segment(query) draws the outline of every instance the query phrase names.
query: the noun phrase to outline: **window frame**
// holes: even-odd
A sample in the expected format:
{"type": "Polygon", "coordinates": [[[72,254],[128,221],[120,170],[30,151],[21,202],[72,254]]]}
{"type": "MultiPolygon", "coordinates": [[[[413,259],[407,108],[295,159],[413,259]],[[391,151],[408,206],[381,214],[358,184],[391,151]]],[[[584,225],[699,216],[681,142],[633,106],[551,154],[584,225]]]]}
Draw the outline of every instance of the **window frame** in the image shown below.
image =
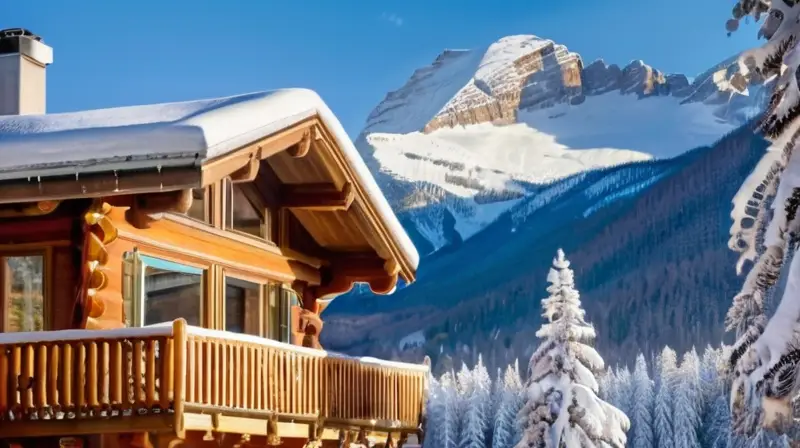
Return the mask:
{"type": "Polygon", "coordinates": [[[175,271],[198,271],[202,277],[201,283],[200,312],[200,327],[226,331],[227,312],[226,307],[227,279],[229,278],[259,285],[259,315],[258,332],[256,336],[292,345],[293,335],[292,321],[294,305],[301,306],[300,296],[289,284],[266,275],[253,273],[247,270],[212,262],[206,263],[181,257],[178,253],[151,252],[138,246],[134,246],[122,253],[122,281],[121,290],[123,301],[123,313],[124,323],[129,327],[143,327],[145,310],[144,289],[146,262],[148,257],[167,264],[182,268],[175,271]],[[269,298],[273,288],[277,303],[277,339],[272,338],[269,298]]]}
{"type": "Polygon", "coordinates": [[[174,265],[198,271],[201,277],[200,283],[201,293],[199,299],[199,320],[200,326],[205,326],[208,312],[207,310],[209,293],[208,284],[211,275],[209,267],[162,255],[151,255],[136,248],[124,252],[122,256],[123,274],[122,290],[124,323],[129,327],[145,327],[145,300],[144,296],[145,290],[145,270],[148,265],[142,257],[158,260],[169,265],[174,265]],[[127,306],[126,301],[131,301],[132,316],[127,315],[127,306]]]}
{"type": "Polygon", "coordinates": [[[274,245],[277,233],[276,230],[277,223],[276,214],[268,205],[254,184],[246,184],[236,183],[228,177],[221,181],[222,219],[220,226],[223,230],[241,236],[274,245]],[[237,187],[240,188],[245,198],[261,217],[263,225],[259,236],[233,228],[233,223],[228,227],[228,219],[234,209],[229,202],[228,197],[230,188],[230,197],[233,198],[233,189],[237,187]]]}
{"type": "Polygon", "coordinates": [[[249,275],[245,272],[225,267],[221,269],[219,285],[217,289],[218,297],[212,305],[217,311],[216,328],[223,331],[227,331],[226,287],[228,278],[259,284],[259,337],[288,344],[292,342],[292,330],[291,323],[292,313],[291,302],[288,298],[284,299],[284,294],[291,291],[297,297],[299,297],[297,293],[286,284],[267,277],[249,275]],[[270,308],[269,302],[271,289],[275,290],[278,312],[278,339],[272,339],[270,308]]]}
{"type": "MultiPolygon", "coordinates": [[[[226,269],[222,270],[221,292],[218,305],[220,323],[219,328],[224,331],[232,331],[227,329],[227,280],[232,279],[257,285],[259,290],[258,307],[259,318],[258,321],[258,334],[256,336],[267,338],[267,311],[266,301],[270,282],[237,273],[233,273],[226,269]]],[[[244,335],[249,333],[240,333],[244,335]]]]}
{"type": "MultiPolygon", "coordinates": [[[[43,316],[42,323],[43,329],[40,331],[48,331],[52,329],[52,275],[53,247],[49,245],[0,245],[0,259],[12,257],[41,256],[43,260],[42,271],[42,287],[43,299],[42,310],[43,316]]],[[[0,266],[0,333],[6,333],[8,303],[4,293],[6,281],[4,271],[0,266]]]]}
{"type": "Polygon", "coordinates": [[[193,188],[191,194],[196,190],[202,188],[203,192],[203,206],[204,217],[202,220],[195,217],[190,216],[188,210],[184,215],[188,219],[206,225],[213,226],[213,220],[212,218],[213,214],[212,210],[213,210],[212,204],[213,196],[211,193],[211,188],[208,186],[202,187],[193,188]]]}

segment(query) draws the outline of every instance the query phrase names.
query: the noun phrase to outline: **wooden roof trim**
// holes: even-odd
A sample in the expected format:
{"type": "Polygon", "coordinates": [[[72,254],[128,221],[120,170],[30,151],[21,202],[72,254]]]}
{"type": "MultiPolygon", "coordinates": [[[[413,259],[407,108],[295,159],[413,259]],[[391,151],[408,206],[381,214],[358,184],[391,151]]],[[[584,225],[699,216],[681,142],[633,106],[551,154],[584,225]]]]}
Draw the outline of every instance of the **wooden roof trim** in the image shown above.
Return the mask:
{"type": "MultiPolygon", "coordinates": [[[[319,123],[317,117],[311,117],[298,123],[294,123],[279,131],[224,155],[204,162],[202,166],[202,186],[207,186],[229,176],[234,177],[234,182],[244,182],[255,179],[257,175],[260,161],[280,152],[305,145],[310,145],[311,128],[319,123]]],[[[294,156],[295,157],[302,157],[308,152],[307,148],[305,152],[294,156]]]]}
{"type": "Polygon", "coordinates": [[[415,278],[414,270],[396,241],[392,238],[391,233],[369,198],[368,194],[358,180],[358,177],[348,162],[342,150],[336,143],[335,139],[317,114],[317,130],[319,137],[319,141],[333,158],[339,170],[344,173],[348,182],[352,184],[352,189],[355,195],[355,202],[359,204],[364,216],[372,228],[377,230],[377,236],[381,242],[389,251],[399,266],[399,275],[407,282],[413,282],[415,278]]]}
{"type": "MultiPolygon", "coordinates": [[[[358,203],[360,214],[368,226],[378,232],[367,235],[369,239],[376,239],[392,256],[396,265],[390,264],[392,272],[386,271],[390,275],[398,275],[408,282],[414,281],[415,277],[414,270],[373,204],[355,172],[333,136],[326,127],[320,116],[316,114],[300,122],[291,124],[282,130],[225,155],[205,162],[202,166],[202,186],[207,186],[232,175],[235,181],[246,181],[255,179],[260,164],[256,163],[282,151],[287,151],[291,157],[299,158],[308,154],[312,146],[316,145],[326,152],[335,165],[327,168],[335,170],[344,177],[346,183],[341,191],[332,193],[331,203],[319,205],[325,209],[349,209],[352,202],[358,203]]],[[[308,204],[298,203],[293,206],[315,208],[308,204]]]]}
{"type": "Polygon", "coordinates": [[[90,198],[171,191],[195,188],[201,185],[201,174],[197,167],[186,167],[182,168],[170,168],[130,171],[118,171],[51,178],[44,177],[15,180],[0,183],[0,204],[9,203],[62,200],[78,198],[90,198]]]}

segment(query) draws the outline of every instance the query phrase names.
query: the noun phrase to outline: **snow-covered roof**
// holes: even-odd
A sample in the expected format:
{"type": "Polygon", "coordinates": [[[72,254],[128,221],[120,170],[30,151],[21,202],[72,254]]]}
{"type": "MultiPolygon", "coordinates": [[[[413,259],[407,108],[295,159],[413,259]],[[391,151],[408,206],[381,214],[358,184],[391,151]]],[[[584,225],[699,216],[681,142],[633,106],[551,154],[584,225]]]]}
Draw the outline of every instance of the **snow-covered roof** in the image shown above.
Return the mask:
{"type": "Polygon", "coordinates": [[[0,180],[9,180],[52,176],[79,175],[83,173],[201,165],[205,161],[221,156],[316,115],[332,134],[357,176],[356,180],[366,191],[367,199],[381,216],[413,270],[418,267],[419,253],[402,227],[340,122],[316,93],[305,89],[285,89],[214,99],[95,110],[56,114],[0,117],[0,180]]]}

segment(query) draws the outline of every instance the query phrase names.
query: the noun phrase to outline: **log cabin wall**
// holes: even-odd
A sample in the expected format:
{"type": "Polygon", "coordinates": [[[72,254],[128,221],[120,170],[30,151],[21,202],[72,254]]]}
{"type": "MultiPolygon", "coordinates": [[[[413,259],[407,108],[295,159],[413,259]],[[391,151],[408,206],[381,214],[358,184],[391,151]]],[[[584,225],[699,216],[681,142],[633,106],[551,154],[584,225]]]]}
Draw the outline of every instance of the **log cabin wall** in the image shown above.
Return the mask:
{"type": "MultiPolygon", "coordinates": [[[[106,207],[104,219],[113,227],[114,238],[105,247],[107,256],[102,269],[107,279],[102,289],[94,294],[94,304],[87,306],[86,329],[108,329],[131,325],[142,325],[183,317],[191,324],[208,328],[241,332],[302,345],[300,324],[301,300],[294,300],[290,286],[319,285],[320,270],[299,253],[287,257],[269,238],[278,234],[277,220],[267,221],[272,227],[262,225],[265,235],[262,239],[217,224],[222,218],[207,199],[217,193],[213,187],[195,194],[206,205],[194,210],[151,214],[144,219],[136,214],[136,199],[108,199],[119,205],[106,207]],[[148,305],[149,318],[135,316],[140,306],[126,289],[125,267],[134,252],[140,258],[175,264],[198,273],[194,293],[173,294],[159,299],[160,305],[148,305]]],[[[137,297],[143,297],[139,291],[137,297]]]]}
{"type": "Polygon", "coordinates": [[[83,242],[80,218],[91,202],[86,200],[60,202],[17,204],[0,208],[0,301],[0,332],[6,332],[67,329],[75,327],[74,310],[81,280],[81,249],[83,242]]]}

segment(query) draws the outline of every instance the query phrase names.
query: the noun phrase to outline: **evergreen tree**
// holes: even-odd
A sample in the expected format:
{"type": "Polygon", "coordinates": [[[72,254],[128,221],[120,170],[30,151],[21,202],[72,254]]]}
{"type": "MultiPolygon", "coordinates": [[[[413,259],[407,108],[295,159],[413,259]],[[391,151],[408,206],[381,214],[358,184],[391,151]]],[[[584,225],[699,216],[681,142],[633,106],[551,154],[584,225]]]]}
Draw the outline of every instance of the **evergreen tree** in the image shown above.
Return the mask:
{"type": "Polygon", "coordinates": [[[515,438],[517,432],[516,427],[516,418],[521,400],[522,385],[518,373],[512,366],[508,366],[503,377],[502,381],[497,381],[503,385],[502,396],[495,419],[494,427],[492,448],[513,448],[517,442],[515,438]]]}
{"type": "Polygon", "coordinates": [[[729,445],[729,439],[731,435],[730,427],[731,423],[729,403],[727,398],[724,394],[720,394],[715,400],[710,409],[710,417],[704,426],[705,430],[704,446],[710,448],[727,448],[729,445]]]}
{"type": "Polygon", "coordinates": [[[456,381],[452,372],[446,372],[440,379],[432,390],[431,406],[428,415],[428,425],[430,434],[425,441],[431,440],[433,448],[457,448],[458,444],[459,418],[459,401],[456,381]]]}
{"type": "Polygon", "coordinates": [[[643,354],[639,354],[636,360],[636,364],[632,380],[633,397],[636,398],[632,400],[631,431],[632,436],[631,445],[634,448],[653,448],[655,445],[655,438],[652,426],[652,420],[654,401],[654,385],[648,374],[645,358],[643,354]]]}
{"type": "Polygon", "coordinates": [[[487,426],[490,433],[487,439],[487,446],[492,447],[496,445],[494,438],[498,419],[503,405],[505,386],[503,374],[503,370],[498,367],[495,379],[492,386],[491,409],[490,413],[487,416],[488,422],[487,426]]]}
{"type": "Polygon", "coordinates": [[[472,394],[474,387],[474,377],[472,371],[463,362],[461,368],[456,374],[457,394],[457,401],[456,405],[457,413],[458,434],[459,446],[464,437],[463,432],[465,431],[466,419],[466,415],[469,408],[469,400],[472,394]]]}
{"type": "Polygon", "coordinates": [[[513,394],[509,399],[511,411],[509,411],[513,418],[512,424],[513,428],[512,433],[512,447],[516,447],[522,439],[524,430],[520,418],[521,410],[524,405],[525,401],[524,387],[522,381],[519,364],[519,360],[515,359],[514,366],[510,373],[506,371],[505,384],[513,394]]]}
{"type": "Polygon", "coordinates": [[[698,433],[700,422],[699,410],[700,406],[699,385],[699,361],[697,353],[693,350],[685,353],[678,371],[679,382],[675,395],[675,404],[673,410],[673,421],[675,448],[700,448],[698,433]]]}
{"type": "Polygon", "coordinates": [[[441,411],[439,407],[442,402],[442,392],[440,382],[431,374],[429,374],[429,379],[428,396],[426,402],[426,416],[427,420],[426,437],[430,442],[428,443],[426,448],[437,448],[435,440],[438,436],[436,433],[439,421],[441,417],[441,411]]]}
{"type": "Polygon", "coordinates": [[[800,94],[797,75],[800,70],[800,19],[800,3],[790,0],[737,0],[726,25],[729,32],[736,31],[742,19],[767,17],[759,31],[759,37],[765,37],[767,42],[740,55],[739,68],[728,84],[743,93],[750,83],[764,84],[765,80],[772,79],[767,89],[773,92],[768,106],[758,122],[758,131],[773,144],[763,155],[734,197],[729,247],[740,253],[737,269],[738,274],[748,262],[752,262],[740,292],[735,296],[727,317],[727,330],[736,332],[737,340],[729,362],[733,376],[732,393],[733,420],[736,431],[748,435],[758,431],[763,412],[762,397],[770,397],[772,416],[792,419],[791,401],[800,393],[800,382],[796,381],[800,360],[797,344],[800,316],[800,257],[791,256],[797,250],[798,216],[800,201],[800,185],[797,180],[800,174],[797,153],[800,142],[795,136],[800,94]],[[782,275],[788,279],[775,312],[767,319],[766,300],[782,275]]]}
{"type": "Polygon", "coordinates": [[[603,374],[599,377],[598,381],[598,385],[599,389],[598,396],[605,401],[613,404],[613,400],[612,398],[615,378],[614,377],[614,373],[611,368],[607,368],[603,374]]]}
{"type": "Polygon", "coordinates": [[[487,433],[491,430],[487,416],[491,395],[491,380],[485,367],[482,362],[482,357],[479,356],[477,365],[473,371],[463,368],[459,375],[460,391],[463,395],[462,401],[464,410],[458,448],[486,448],[487,433]]]}
{"type": "Polygon", "coordinates": [[[603,373],[604,362],[592,346],[595,338],[595,330],[585,319],[578,292],[575,288],[573,274],[563,252],[559,250],[547,278],[550,285],[547,289],[550,296],[542,301],[546,322],[536,334],[543,341],[530,359],[526,391],[526,401],[520,413],[520,418],[524,431],[517,448],[552,447],[556,448],[565,447],[575,448],[600,446],[625,447],[626,433],[630,424],[627,417],[620,411],[597,397],[598,387],[596,376],[603,373]]]}
{"type": "Polygon", "coordinates": [[[716,400],[725,393],[723,380],[719,372],[722,365],[722,351],[708,346],[704,352],[700,367],[700,391],[702,408],[701,417],[701,438],[705,446],[710,446],[713,440],[717,438],[716,434],[712,433],[715,429],[715,413],[719,411],[715,410],[716,400]]]}
{"type": "Polygon", "coordinates": [[[677,377],[677,354],[669,347],[665,347],[660,354],[658,370],[659,384],[655,399],[654,416],[654,431],[658,448],[675,448],[675,442],[673,424],[674,392],[678,384],[677,377]]]}
{"type": "Polygon", "coordinates": [[[491,436],[493,424],[492,385],[492,381],[487,369],[483,362],[482,354],[479,354],[477,363],[473,371],[474,383],[473,397],[471,403],[475,404],[480,407],[478,414],[482,420],[483,440],[485,446],[491,447],[491,436]]]}
{"type": "Polygon", "coordinates": [[[618,369],[616,375],[617,401],[612,404],[624,413],[629,416],[633,414],[633,378],[627,366],[618,369]]]}

